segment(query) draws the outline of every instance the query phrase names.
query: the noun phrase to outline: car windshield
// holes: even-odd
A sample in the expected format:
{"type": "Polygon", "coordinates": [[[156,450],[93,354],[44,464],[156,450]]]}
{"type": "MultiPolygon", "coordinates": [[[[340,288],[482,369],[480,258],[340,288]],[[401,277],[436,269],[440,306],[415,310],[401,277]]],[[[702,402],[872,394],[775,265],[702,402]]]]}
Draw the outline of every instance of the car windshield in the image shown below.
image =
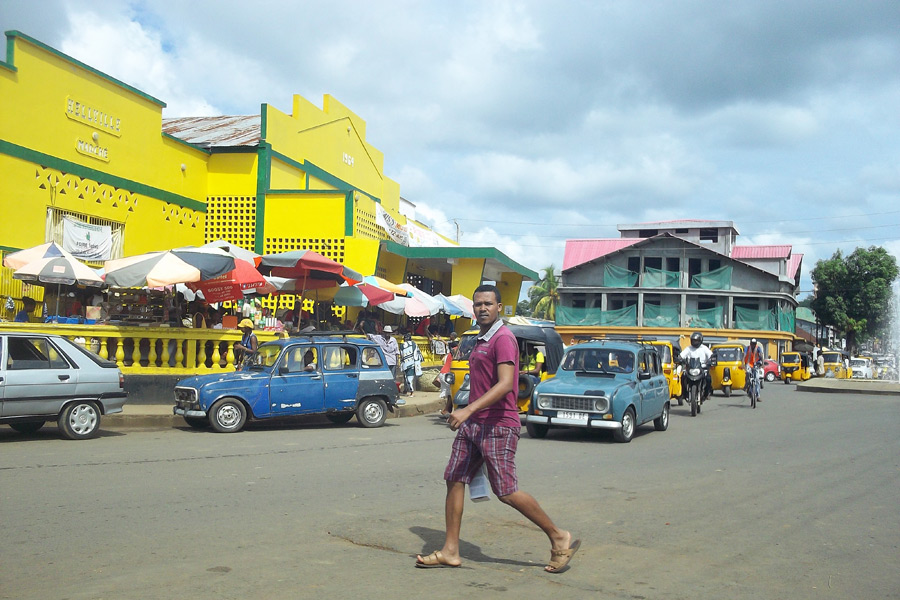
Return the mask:
{"type": "Polygon", "coordinates": [[[782,356],[782,362],[787,363],[791,363],[800,362],[799,354],[793,353],[784,353],[782,356]]]}
{"type": "Polygon", "coordinates": [[[865,367],[867,363],[865,360],[861,359],[852,359],[850,362],[851,366],[858,367],[865,367]]]}
{"type": "Polygon", "coordinates": [[[718,362],[735,362],[740,361],[742,357],[739,349],[735,348],[715,348],[714,354],[718,362]]]}
{"type": "Polygon", "coordinates": [[[262,344],[253,356],[250,363],[250,368],[270,368],[274,366],[281,351],[281,346],[276,344],[262,344]]]}
{"type": "Polygon", "coordinates": [[[632,373],[634,368],[634,355],[631,351],[603,348],[574,348],[568,350],[563,360],[561,370],[592,373],[632,373]]]}
{"type": "Polygon", "coordinates": [[[842,362],[842,359],[840,353],[823,353],[823,359],[825,363],[838,363],[842,362]]]}

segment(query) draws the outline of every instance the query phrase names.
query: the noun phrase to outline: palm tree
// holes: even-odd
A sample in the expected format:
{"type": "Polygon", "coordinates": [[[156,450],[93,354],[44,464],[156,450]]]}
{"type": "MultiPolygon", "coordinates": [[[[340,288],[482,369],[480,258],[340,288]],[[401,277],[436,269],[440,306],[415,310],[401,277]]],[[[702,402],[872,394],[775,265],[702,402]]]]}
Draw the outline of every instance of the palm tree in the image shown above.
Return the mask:
{"type": "Polygon", "coordinates": [[[528,293],[532,309],[532,316],[535,318],[541,318],[553,321],[555,320],[556,309],[559,303],[558,284],[558,279],[554,272],[554,266],[550,265],[542,270],[543,276],[536,284],[529,289],[528,293]]]}

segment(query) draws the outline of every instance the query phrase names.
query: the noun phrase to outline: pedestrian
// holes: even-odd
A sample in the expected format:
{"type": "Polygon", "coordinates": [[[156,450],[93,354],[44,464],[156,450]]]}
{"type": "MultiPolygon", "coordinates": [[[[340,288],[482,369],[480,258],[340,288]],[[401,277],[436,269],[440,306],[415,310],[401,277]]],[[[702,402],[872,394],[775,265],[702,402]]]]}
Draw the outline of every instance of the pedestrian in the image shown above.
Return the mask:
{"type": "Polygon", "coordinates": [[[30,313],[34,311],[36,304],[35,300],[27,296],[22,298],[23,308],[14,316],[14,322],[30,322],[30,313]]]}
{"type": "Polygon", "coordinates": [[[449,351],[445,356],[442,366],[433,383],[440,386],[440,399],[444,401],[444,406],[440,412],[441,418],[447,419],[452,411],[453,405],[452,401],[451,386],[447,379],[447,377],[452,370],[453,352],[458,344],[454,342],[450,344],[449,351]]]}
{"type": "MultiPolygon", "coordinates": [[[[385,325],[382,329],[381,334],[368,334],[367,337],[379,345],[384,353],[387,364],[395,381],[397,377],[397,365],[399,354],[399,348],[396,339],[392,337],[393,329],[391,325],[385,325]]],[[[402,405],[406,402],[402,398],[397,401],[397,405],[402,405]]]]}
{"type": "Polygon", "coordinates": [[[241,341],[235,344],[235,364],[237,368],[241,368],[245,362],[249,360],[256,351],[258,347],[258,341],[257,337],[253,332],[253,322],[248,318],[244,318],[237,326],[242,333],[242,337],[241,341]]]}
{"type": "Polygon", "coordinates": [[[411,333],[405,333],[403,343],[400,347],[400,368],[404,375],[407,396],[412,397],[415,389],[415,380],[418,375],[421,375],[421,363],[423,358],[417,344],[413,341],[411,333]]]}
{"type": "Polygon", "coordinates": [[[551,558],[544,571],[555,573],[563,571],[580,546],[580,540],[574,539],[570,532],[557,527],[532,496],[518,488],[515,461],[515,454],[521,426],[517,405],[518,345],[515,337],[499,318],[502,308],[500,291],[495,285],[481,285],[474,291],[473,300],[475,317],[480,330],[469,359],[470,404],[450,413],[448,424],[457,434],[453,443],[450,460],[444,472],[447,488],[445,504],[446,533],[443,547],[426,556],[417,556],[415,567],[460,567],[459,540],[466,486],[486,463],[492,490],[501,502],[510,505],[544,531],[551,543],[551,558]]]}

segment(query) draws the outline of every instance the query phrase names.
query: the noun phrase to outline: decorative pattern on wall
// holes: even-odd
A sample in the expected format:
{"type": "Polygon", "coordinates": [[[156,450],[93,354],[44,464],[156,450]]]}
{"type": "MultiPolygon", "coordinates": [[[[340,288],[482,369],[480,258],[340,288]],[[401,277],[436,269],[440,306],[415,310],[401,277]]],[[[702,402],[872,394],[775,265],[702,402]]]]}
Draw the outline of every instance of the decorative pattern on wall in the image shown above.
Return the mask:
{"type": "Polygon", "coordinates": [[[253,250],[255,243],[256,215],[256,197],[220,197],[207,197],[207,207],[205,233],[205,242],[208,243],[222,239],[248,250],[253,250]]]}

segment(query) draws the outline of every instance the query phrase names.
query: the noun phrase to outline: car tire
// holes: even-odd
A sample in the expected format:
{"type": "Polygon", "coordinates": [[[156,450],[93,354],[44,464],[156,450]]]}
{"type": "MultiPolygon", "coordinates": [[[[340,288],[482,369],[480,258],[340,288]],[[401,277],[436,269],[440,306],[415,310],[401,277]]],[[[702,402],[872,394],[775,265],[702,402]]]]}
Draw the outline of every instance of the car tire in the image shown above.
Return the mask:
{"type": "Polygon", "coordinates": [[[96,404],[91,401],[77,401],[66,406],[60,414],[58,420],[58,426],[63,436],[71,440],[88,439],[96,437],[99,433],[101,414],[96,404]]]}
{"type": "Polygon", "coordinates": [[[207,418],[197,417],[192,417],[184,416],[183,418],[187,425],[194,429],[205,429],[209,427],[210,423],[207,418]]]}
{"type": "Polygon", "coordinates": [[[765,380],[770,383],[774,381],[776,377],[775,376],[774,372],[770,371],[768,372],[767,372],[765,376],[765,380]]]}
{"type": "Polygon", "coordinates": [[[528,434],[531,438],[538,439],[542,439],[546,437],[548,433],[549,429],[548,425],[526,422],[526,430],[528,434]]]}
{"type": "Polygon", "coordinates": [[[210,423],[215,431],[222,433],[232,433],[240,431],[246,423],[247,413],[243,404],[239,401],[233,398],[224,398],[214,403],[209,412],[210,418],[210,423]]]}
{"type": "Polygon", "coordinates": [[[667,430],[669,421],[669,404],[668,402],[664,405],[662,413],[654,421],[654,426],[657,431],[663,431],[667,430]]]}
{"type": "Polygon", "coordinates": [[[636,426],[634,409],[630,407],[625,412],[622,419],[622,426],[620,429],[614,430],[614,438],[616,442],[623,443],[628,443],[632,440],[634,432],[636,426]]]}
{"type": "Polygon", "coordinates": [[[524,374],[520,374],[518,380],[518,394],[517,396],[519,400],[527,399],[531,398],[535,385],[534,380],[528,375],[524,374]]]}
{"type": "Polygon", "coordinates": [[[730,385],[728,386],[724,386],[723,388],[723,392],[725,397],[730,397],[731,395],[732,389],[730,385]]]}
{"type": "Polygon", "coordinates": [[[42,428],[45,422],[43,420],[38,422],[27,422],[11,423],[9,424],[12,429],[20,433],[25,434],[31,434],[36,432],[42,428]]]}
{"type": "Polygon", "coordinates": [[[329,421],[335,424],[342,424],[346,423],[353,418],[354,414],[353,412],[335,412],[331,413],[326,413],[325,416],[329,421]]]}
{"type": "Polygon", "coordinates": [[[387,418],[387,410],[384,401],[379,398],[365,398],[360,403],[356,411],[357,420],[362,427],[369,428],[381,427],[387,418]]]}

